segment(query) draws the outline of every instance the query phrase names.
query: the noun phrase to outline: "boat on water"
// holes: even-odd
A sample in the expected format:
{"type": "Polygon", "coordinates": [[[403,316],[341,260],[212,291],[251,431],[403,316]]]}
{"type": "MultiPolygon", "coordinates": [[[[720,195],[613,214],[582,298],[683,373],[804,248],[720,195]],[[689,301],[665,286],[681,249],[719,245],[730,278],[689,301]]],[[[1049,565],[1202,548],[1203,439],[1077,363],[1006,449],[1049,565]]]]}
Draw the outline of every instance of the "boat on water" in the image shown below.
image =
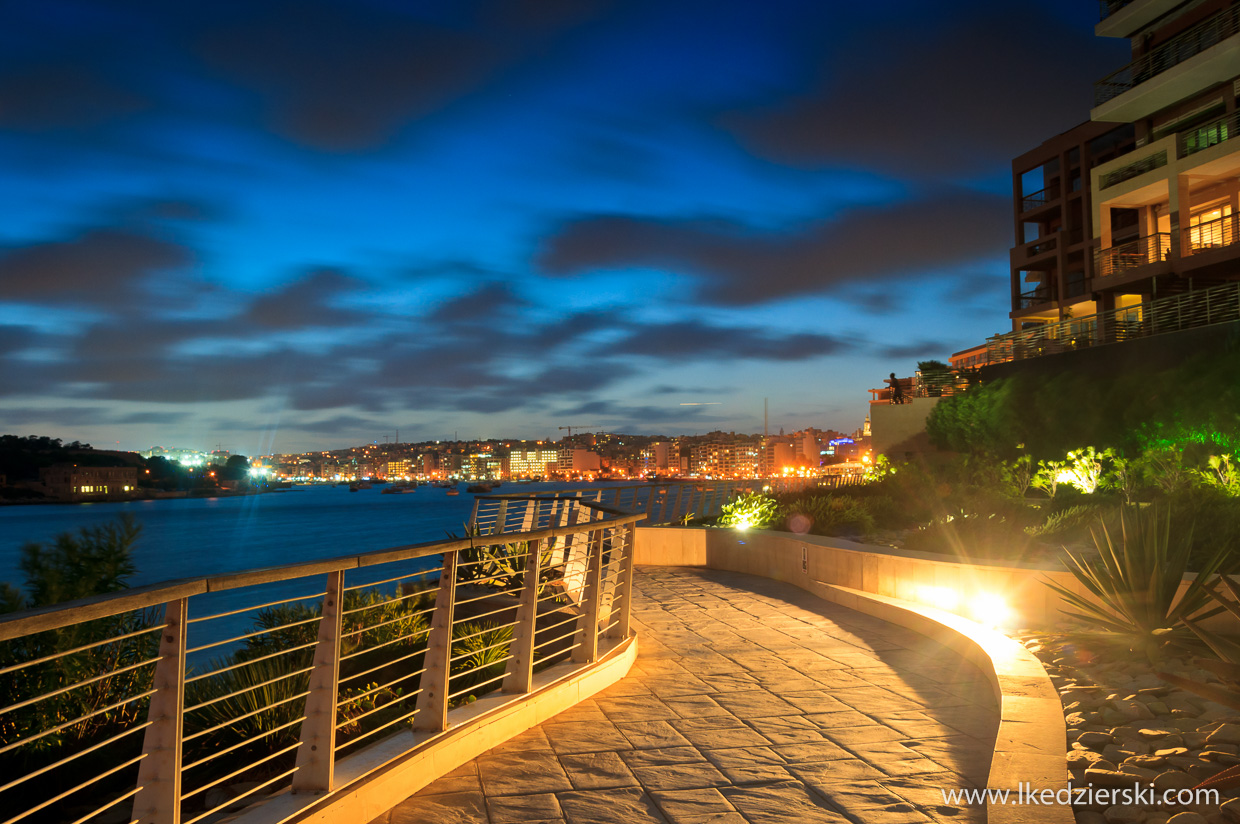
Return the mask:
{"type": "Polygon", "coordinates": [[[472,484],[466,487],[466,491],[470,493],[488,493],[493,491],[494,485],[486,483],[481,483],[479,484],[472,484]]]}
{"type": "Polygon", "coordinates": [[[360,482],[350,483],[349,488],[350,492],[356,492],[363,489],[370,489],[374,486],[371,481],[358,481],[360,482]]]}
{"type": "Polygon", "coordinates": [[[460,494],[459,490],[455,487],[451,487],[446,490],[446,495],[451,496],[456,496],[460,494]]]}
{"type": "Polygon", "coordinates": [[[416,484],[400,483],[396,483],[388,486],[381,491],[381,494],[405,494],[415,492],[416,488],[416,484]]]}

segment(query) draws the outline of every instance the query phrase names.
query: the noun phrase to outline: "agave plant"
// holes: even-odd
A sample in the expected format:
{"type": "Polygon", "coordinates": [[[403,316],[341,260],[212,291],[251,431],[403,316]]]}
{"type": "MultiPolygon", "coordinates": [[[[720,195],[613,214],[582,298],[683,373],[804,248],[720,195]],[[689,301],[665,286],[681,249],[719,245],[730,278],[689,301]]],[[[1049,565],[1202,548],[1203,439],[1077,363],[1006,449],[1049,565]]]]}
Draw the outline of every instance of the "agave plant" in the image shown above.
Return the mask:
{"type": "Polygon", "coordinates": [[[1189,561],[1192,544],[1190,528],[1172,538],[1169,511],[1164,515],[1155,509],[1125,507],[1120,509],[1120,534],[1115,537],[1102,520],[1091,531],[1099,558],[1095,560],[1065,549],[1062,562],[1093,598],[1084,596],[1051,581],[1044,581],[1073,608],[1062,612],[1092,628],[1125,637],[1137,648],[1153,658],[1167,636],[1191,626],[1188,622],[1222,612],[1223,606],[1212,606],[1211,591],[1205,581],[1222,570],[1228,553],[1224,546],[1202,564],[1195,578],[1179,593],[1189,561]]]}

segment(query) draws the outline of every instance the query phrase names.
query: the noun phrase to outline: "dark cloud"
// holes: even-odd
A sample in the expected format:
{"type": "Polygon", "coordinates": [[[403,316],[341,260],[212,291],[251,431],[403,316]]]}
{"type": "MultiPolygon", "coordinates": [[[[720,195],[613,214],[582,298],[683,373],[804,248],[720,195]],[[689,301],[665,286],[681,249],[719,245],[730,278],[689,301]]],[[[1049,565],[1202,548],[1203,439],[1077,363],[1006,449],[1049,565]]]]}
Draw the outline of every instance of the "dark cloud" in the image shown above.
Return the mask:
{"type": "Polygon", "coordinates": [[[426,319],[433,323],[452,323],[463,322],[485,324],[489,325],[500,319],[530,306],[529,302],[516,293],[511,284],[500,282],[493,282],[484,284],[473,291],[451,299],[440,305],[426,319]]]}
{"type": "Polygon", "coordinates": [[[1088,119],[1092,81],[1129,61],[1126,41],[1096,39],[1084,26],[1072,25],[1039,4],[962,3],[949,11],[935,5],[874,16],[879,22],[838,37],[819,50],[825,62],[814,85],[774,105],[725,113],[718,121],[760,155],[792,165],[862,167],[919,179],[951,179],[1000,167],[1056,132],[1088,119]]]}
{"type": "Polygon", "coordinates": [[[123,415],[115,418],[113,422],[117,424],[146,424],[159,425],[174,424],[188,419],[192,416],[186,412],[164,411],[166,412],[146,411],[123,415]]]}
{"type": "Polygon", "coordinates": [[[521,4],[521,8],[538,8],[538,14],[518,15],[518,8],[503,2],[464,3],[436,20],[417,19],[415,8],[390,5],[312,1],[255,6],[259,13],[212,29],[199,40],[199,52],[212,67],[260,97],[268,125],[280,135],[318,150],[345,152],[382,147],[409,125],[476,91],[545,45],[545,38],[593,13],[596,4],[521,4]]]}
{"type": "Polygon", "coordinates": [[[0,72],[0,129],[38,133],[65,130],[91,129],[131,115],[146,108],[150,103],[133,90],[112,82],[93,67],[73,63],[74,56],[67,56],[65,63],[15,66],[0,72]]]}
{"type": "Polygon", "coordinates": [[[943,281],[948,286],[943,299],[953,304],[969,302],[983,303],[987,305],[1003,308],[1003,302],[995,299],[1008,295],[1010,288],[1009,275],[1005,272],[1001,274],[965,274],[943,281]]]}
{"type": "Polygon", "coordinates": [[[936,359],[945,360],[947,356],[959,347],[949,342],[923,340],[904,344],[882,347],[877,350],[878,355],[885,358],[930,359],[936,359]]]}
{"type": "Polygon", "coordinates": [[[305,276],[280,289],[256,298],[238,320],[244,326],[252,325],[265,330],[296,330],[320,327],[335,327],[360,325],[368,319],[365,313],[341,308],[336,304],[338,299],[366,286],[364,282],[331,268],[322,268],[309,271],[305,276]]]}
{"type": "Polygon", "coordinates": [[[553,413],[558,419],[591,416],[609,429],[618,429],[625,432],[649,432],[662,426],[686,426],[694,424],[707,424],[728,419],[723,416],[708,414],[705,407],[656,406],[648,405],[634,406],[607,400],[596,400],[557,410],[553,413]]]}
{"type": "Polygon", "coordinates": [[[675,361],[703,359],[723,361],[741,359],[793,361],[843,353],[851,349],[851,344],[829,335],[808,333],[772,334],[766,330],[719,326],[695,321],[637,326],[624,340],[606,344],[606,350],[616,355],[640,356],[675,361]]]}
{"type": "Polygon", "coordinates": [[[538,262],[544,272],[557,277],[591,271],[639,267],[666,269],[699,276],[697,299],[731,306],[805,294],[823,293],[840,284],[866,282],[954,265],[1005,251],[1010,204],[1006,197],[950,188],[885,207],[859,207],[795,233],[757,232],[734,223],[719,221],[669,221],[621,216],[597,216],[569,222],[545,243],[538,262]]]}
{"type": "Polygon", "coordinates": [[[12,427],[35,424],[50,424],[64,426],[80,426],[97,424],[101,421],[110,421],[109,409],[101,407],[83,407],[58,406],[54,407],[12,407],[0,408],[0,432],[12,431],[12,427]]]}
{"type": "Polygon", "coordinates": [[[69,239],[47,241],[0,251],[0,300],[69,305],[119,306],[130,303],[144,281],[151,276],[183,269],[194,261],[194,255],[187,247],[153,235],[118,229],[102,228],[89,230],[69,239]]]}

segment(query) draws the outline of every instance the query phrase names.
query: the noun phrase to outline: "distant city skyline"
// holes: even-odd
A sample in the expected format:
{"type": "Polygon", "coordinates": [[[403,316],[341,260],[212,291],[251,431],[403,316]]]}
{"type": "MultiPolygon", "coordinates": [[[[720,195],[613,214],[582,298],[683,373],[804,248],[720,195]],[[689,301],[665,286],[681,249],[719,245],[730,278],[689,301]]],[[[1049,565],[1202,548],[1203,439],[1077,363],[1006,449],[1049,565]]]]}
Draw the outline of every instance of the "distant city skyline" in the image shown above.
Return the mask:
{"type": "Polygon", "coordinates": [[[396,4],[379,0],[197,5],[102,1],[6,5],[0,13],[0,170],[6,190],[0,227],[0,433],[43,434],[133,451],[158,445],[227,446],[243,455],[309,451],[379,439],[398,428],[408,442],[449,436],[546,438],[567,424],[644,433],[760,431],[763,399],[770,398],[771,427],[856,429],[865,417],[869,388],[1009,328],[1010,159],[1088,117],[1091,81],[1127,61],[1127,43],[1094,38],[1095,7],[1072,0],[1017,7],[956,0],[945,4],[695,3],[613,2],[396,4]]]}

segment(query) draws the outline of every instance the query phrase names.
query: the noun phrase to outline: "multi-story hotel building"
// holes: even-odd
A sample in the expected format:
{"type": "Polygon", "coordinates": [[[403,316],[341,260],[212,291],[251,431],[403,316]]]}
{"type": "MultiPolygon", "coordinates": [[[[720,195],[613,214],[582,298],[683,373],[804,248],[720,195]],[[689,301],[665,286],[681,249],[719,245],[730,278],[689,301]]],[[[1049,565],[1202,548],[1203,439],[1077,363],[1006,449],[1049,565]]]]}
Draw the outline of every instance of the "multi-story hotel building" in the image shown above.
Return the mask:
{"type": "Polygon", "coordinates": [[[1240,3],[1229,0],[1102,0],[1097,35],[1130,40],[1132,60],[1095,83],[1091,121],[1050,140],[1013,162],[1016,242],[1011,255],[1013,332],[990,339],[984,362],[1000,362],[1235,319],[1229,306],[1240,292],[1240,150],[1237,94],[1240,89],[1240,3]]]}
{"type": "Polygon", "coordinates": [[[533,448],[514,448],[509,451],[506,458],[505,476],[512,478],[524,478],[543,477],[549,475],[558,468],[559,451],[554,447],[545,446],[533,448]]]}

